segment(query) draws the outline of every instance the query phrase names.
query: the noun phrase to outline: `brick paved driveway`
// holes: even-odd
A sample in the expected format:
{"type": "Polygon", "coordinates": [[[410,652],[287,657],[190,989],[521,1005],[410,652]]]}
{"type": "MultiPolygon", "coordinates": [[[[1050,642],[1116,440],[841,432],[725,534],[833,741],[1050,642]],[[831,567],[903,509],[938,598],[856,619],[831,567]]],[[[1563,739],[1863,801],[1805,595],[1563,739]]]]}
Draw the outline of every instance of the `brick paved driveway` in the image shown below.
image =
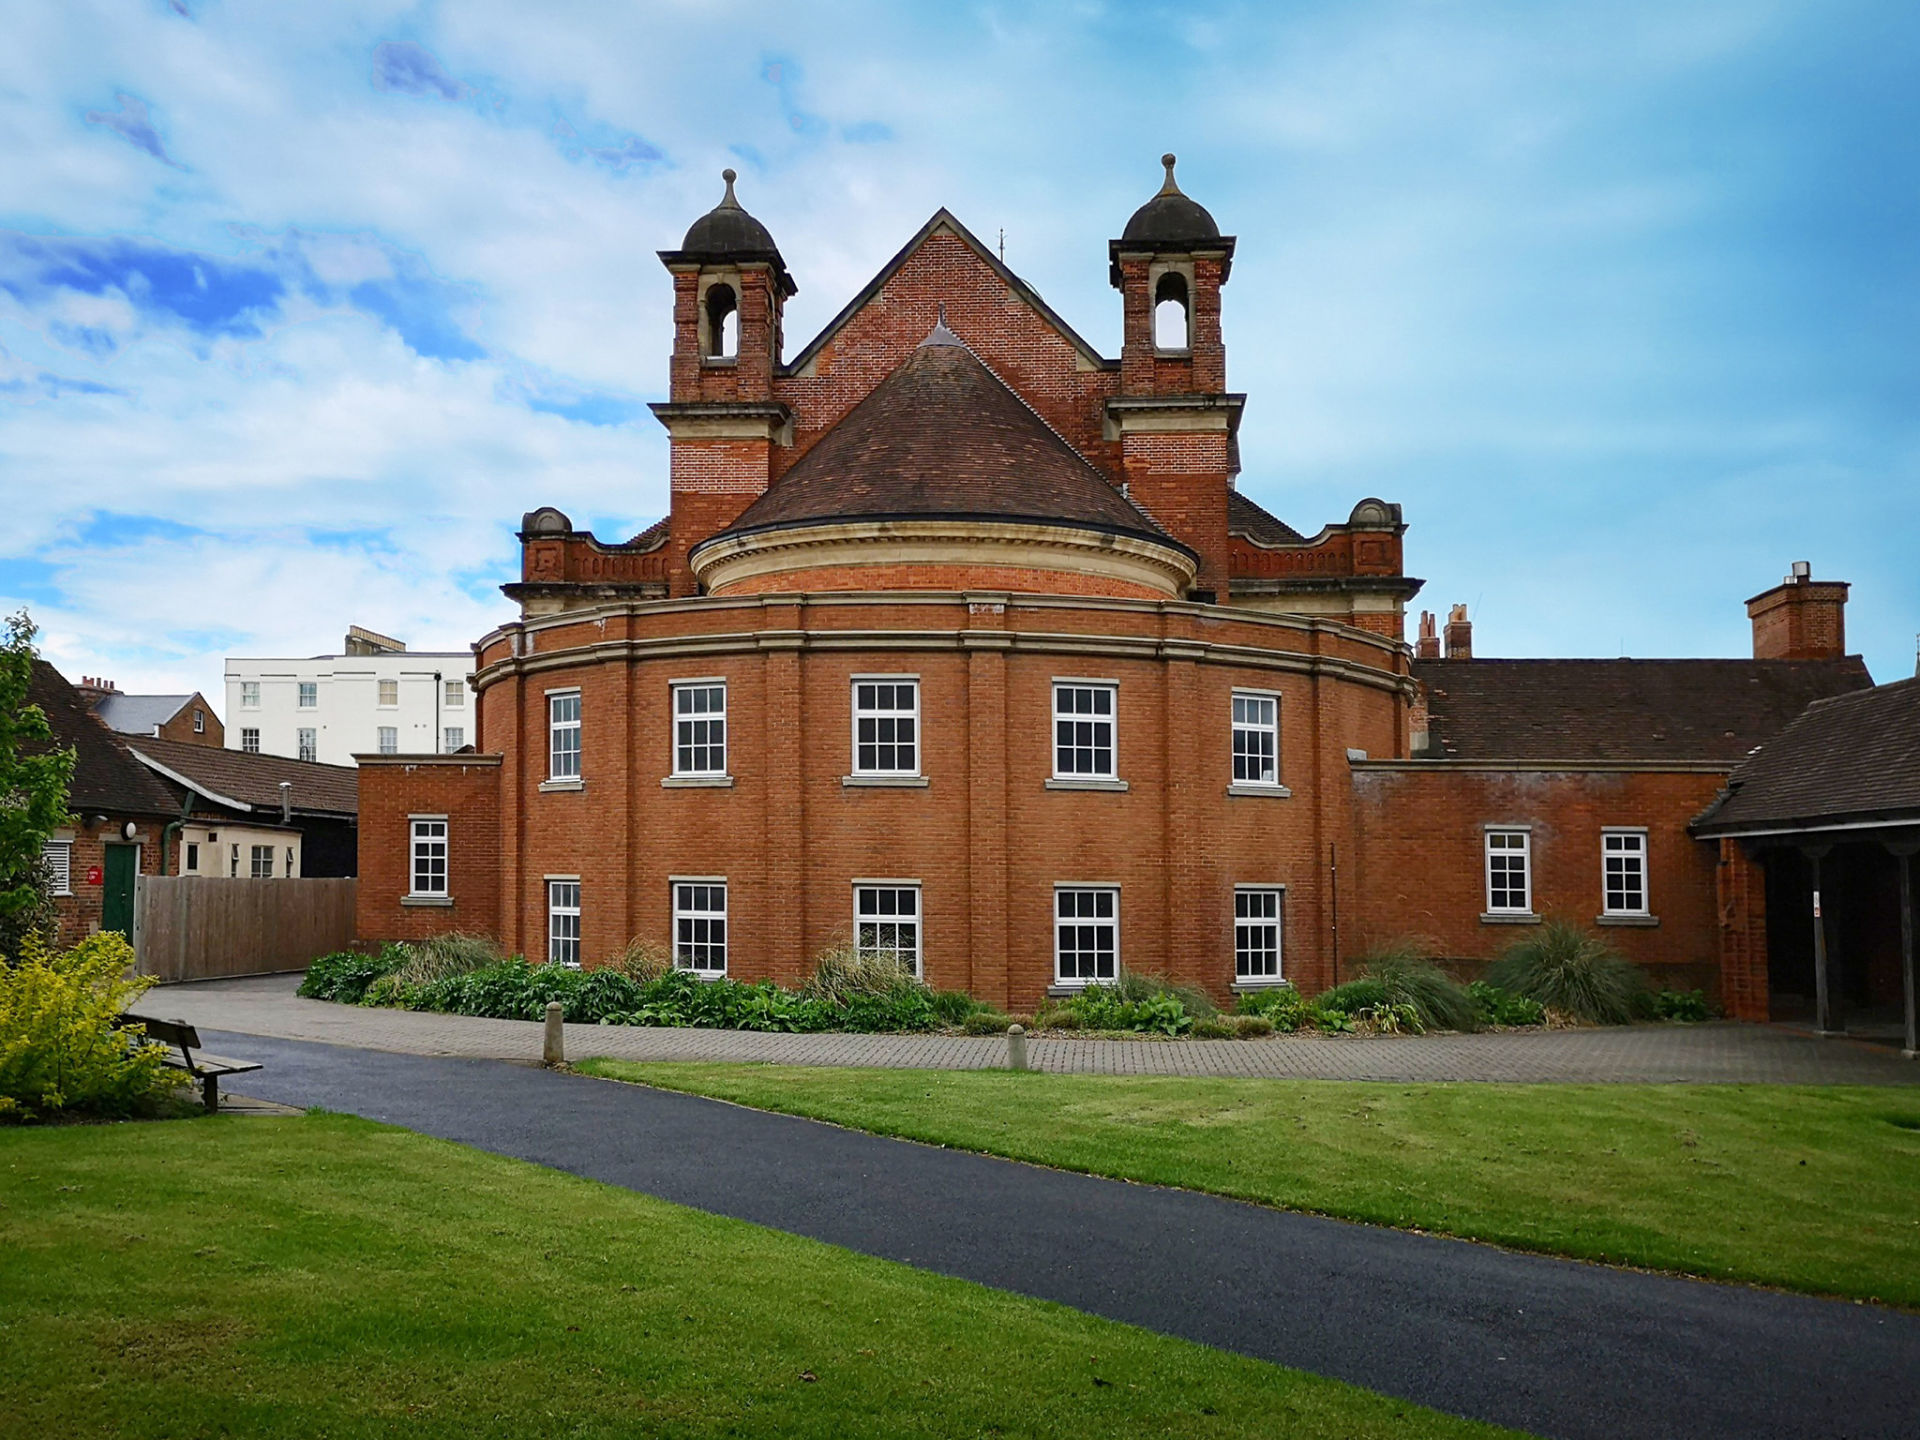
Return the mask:
{"type": "MultiPolygon", "coordinates": [[[[1165,1041],[1035,1037],[1029,1047],[1035,1068],[1063,1072],[1414,1081],[1670,1083],[1920,1084],[1920,1065],[1855,1041],[1825,1041],[1774,1027],[1726,1023],[1694,1026],[1641,1026],[1571,1031],[1429,1036],[1279,1036],[1253,1041],[1165,1041]]],[[[298,998],[296,975],[175,984],[152,991],[137,1008],[206,1029],[314,1041],[400,1053],[494,1059],[538,1060],[542,1029],[537,1023],[359,1008],[298,998]]],[[[604,1056],[633,1060],[743,1061],[803,1065],[959,1069],[989,1068],[1006,1064],[1006,1042],[999,1037],[794,1035],[705,1030],[568,1025],[565,1045],[570,1059],[604,1056]]]]}

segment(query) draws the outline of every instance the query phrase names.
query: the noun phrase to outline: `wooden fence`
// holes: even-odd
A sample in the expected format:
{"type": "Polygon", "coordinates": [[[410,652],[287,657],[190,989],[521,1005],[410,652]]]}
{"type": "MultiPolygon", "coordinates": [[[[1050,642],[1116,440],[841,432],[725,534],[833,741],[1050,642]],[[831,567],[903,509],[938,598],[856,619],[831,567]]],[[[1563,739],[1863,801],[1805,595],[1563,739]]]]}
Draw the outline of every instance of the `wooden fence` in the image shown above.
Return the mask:
{"type": "Polygon", "coordinates": [[[347,947],[355,935],[356,880],[349,878],[253,880],[185,876],[140,876],[136,894],[134,938],[138,971],[168,981],[298,971],[318,956],[347,947]]]}

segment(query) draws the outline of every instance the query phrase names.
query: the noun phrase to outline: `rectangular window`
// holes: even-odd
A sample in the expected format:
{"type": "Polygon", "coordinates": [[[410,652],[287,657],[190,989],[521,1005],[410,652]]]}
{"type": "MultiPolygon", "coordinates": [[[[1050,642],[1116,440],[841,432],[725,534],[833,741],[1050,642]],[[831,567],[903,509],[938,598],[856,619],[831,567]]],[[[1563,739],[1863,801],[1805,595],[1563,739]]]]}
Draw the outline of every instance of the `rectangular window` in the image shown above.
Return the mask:
{"type": "Polygon", "coordinates": [[[1118,967],[1118,889],[1110,887],[1064,887],[1056,887],[1056,978],[1059,984],[1076,986],[1092,983],[1111,983],[1116,980],[1118,967]]]}
{"type": "Polygon", "coordinates": [[[548,882],[549,948],[548,961],[578,969],[580,963],[580,882],[576,880],[554,880],[548,882]]]}
{"type": "Polygon", "coordinates": [[[251,865],[250,876],[254,879],[272,878],[274,873],[274,846],[270,845],[251,845],[251,865]]]}
{"type": "Polygon", "coordinates": [[[721,683],[676,684],[673,688],[675,724],[673,774],[683,776],[724,776],[727,772],[726,723],[726,685],[721,683]]]}
{"type": "Polygon", "coordinates": [[[444,703],[447,708],[464,708],[467,693],[466,685],[463,680],[456,679],[444,681],[444,703]]]}
{"type": "Polygon", "coordinates": [[[379,679],[378,684],[378,704],[382,707],[394,707],[398,705],[398,679],[379,679]]]}
{"type": "Polygon", "coordinates": [[[1485,836],[1487,907],[1490,914],[1531,914],[1530,873],[1530,833],[1517,829],[1488,829],[1485,836]]]}
{"type": "Polygon", "coordinates": [[[297,702],[298,708],[309,709],[317,707],[317,682],[307,681],[298,682],[297,702]]]}
{"type": "Polygon", "coordinates": [[[50,841],[43,846],[43,862],[48,874],[51,891],[56,896],[71,895],[71,841],[50,841]]]}
{"type": "Polygon", "coordinates": [[[883,958],[893,960],[906,974],[920,975],[920,887],[916,884],[906,885],[855,885],[854,890],[854,913],[856,948],[860,958],[883,958]]]}
{"type": "Polygon", "coordinates": [[[1231,699],[1233,778],[1235,784],[1277,785],[1278,721],[1277,701],[1275,697],[1236,692],[1231,699]]]}
{"type": "Polygon", "coordinates": [[[448,825],[446,819],[414,819],[411,823],[411,895],[440,897],[448,894],[448,825]]]}
{"type": "Polygon", "coordinates": [[[708,975],[725,974],[727,951],[727,887],[723,880],[673,883],[675,940],[675,963],[677,967],[708,975]]]}
{"type": "Polygon", "coordinates": [[[230,845],[229,870],[229,878],[238,878],[240,862],[240,847],[238,843],[234,843],[230,845]]]}
{"type": "Polygon", "coordinates": [[[549,780],[578,780],[581,776],[581,698],[578,691],[549,694],[549,780]]]}
{"type": "Polygon", "coordinates": [[[204,711],[196,708],[193,712],[193,733],[202,735],[205,731],[205,718],[204,711]]]}
{"type": "Polygon", "coordinates": [[[291,845],[285,848],[285,867],[284,874],[286,878],[296,878],[296,871],[295,850],[291,845]]]}
{"type": "Polygon", "coordinates": [[[260,686],[258,681],[242,681],[241,686],[241,707],[247,709],[258,709],[260,705],[260,686]]]}
{"type": "MultiPolygon", "coordinates": [[[[297,758],[303,761],[313,762],[317,760],[317,729],[302,726],[297,731],[297,758]]],[[[394,733],[390,728],[382,731],[383,735],[394,733]]]]}
{"type": "Polygon", "coordinates": [[[256,754],[260,752],[260,732],[258,728],[246,727],[241,730],[241,750],[246,753],[256,754]]]}
{"type": "Polygon", "coordinates": [[[1115,720],[1117,688],[1110,684],[1056,683],[1053,688],[1055,735],[1055,778],[1115,779],[1115,720]]]}
{"type": "Polygon", "coordinates": [[[1282,978],[1281,959],[1284,891],[1278,887],[1238,887],[1235,892],[1235,980],[1241,983],[1279,982],[1282,978]]]}
{"type": "Polygon", "coordinates": [[[184,846],[183,873],[197,873],[199,869],[199,856],[200,846],[198,842],[189,842],[184,846]]]}
{"type": "Polygon", "coordinates": [[[378,728],[377,737],[378,753],[385,755],[397,754],[399,750],[396,727],[383,726],[378,728]]]}
{"type": "Polygon", "coordinates": [[[855,680],[853,684],[853,772],[857,775],[915,775],[919,774],[918,718],[919,712],[917,679],[855,680]]]}
{"type": "Polygon", "coordinates": [[[458,726],[445,727],[444,736],[444,751],[449,754],[455,753],[465,746],[464,727],[458,726]]]}
{"type": "Polygon", "coordinates": [[[1642,830],[1603,830],[1603,910],[1606,915],[1643,916],[1649,913],[1647,890],[1647,833],[1642,830]]]}

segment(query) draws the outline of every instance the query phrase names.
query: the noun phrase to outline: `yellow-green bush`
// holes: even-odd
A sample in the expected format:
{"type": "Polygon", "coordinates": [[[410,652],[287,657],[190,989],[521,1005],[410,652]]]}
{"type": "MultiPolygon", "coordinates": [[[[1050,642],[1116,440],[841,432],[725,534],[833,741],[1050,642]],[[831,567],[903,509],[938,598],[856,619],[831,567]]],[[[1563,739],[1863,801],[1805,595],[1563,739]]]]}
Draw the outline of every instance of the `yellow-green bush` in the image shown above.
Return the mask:
{"type": "Polygon", "coordinates": [[[50,953],[36,936],[25,937],[16,958],[0,957],[0,1121],[44,1119],[66,1111],[122,1116],[148,1108],[188,1081],[183,1072],[167,1067],[163,1047],[134,1045],[139,1028],[116,1029],[112,1022],[133,999],[155,983],[151,977],[129,977],[134,952],[122,936],[109,933],[92,936],[65,952],[50,953]]]}

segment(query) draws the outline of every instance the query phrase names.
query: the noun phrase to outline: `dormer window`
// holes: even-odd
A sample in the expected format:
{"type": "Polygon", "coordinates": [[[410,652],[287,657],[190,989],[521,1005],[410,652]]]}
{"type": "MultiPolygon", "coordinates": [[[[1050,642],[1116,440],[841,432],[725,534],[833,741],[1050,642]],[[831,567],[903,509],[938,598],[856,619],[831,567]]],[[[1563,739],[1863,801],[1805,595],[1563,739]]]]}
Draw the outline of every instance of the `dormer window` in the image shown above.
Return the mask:
{"type": "Polygon", "coordinates": [[[1169,271],[1160,275],[1154,289],[1154,343],[1156,351],[1185,353],[1191,349],[1190,308],[1190,294],[1186,277],[1178,271],[1169,271]]]}
{"type": "Polygon", "coordinates": [[[704,299],[706,347],[704,357],[708,362],[732,363],[738,357],[738,300],[733,287],[725,283],[714,283],[707,288],[704,299]]]}

